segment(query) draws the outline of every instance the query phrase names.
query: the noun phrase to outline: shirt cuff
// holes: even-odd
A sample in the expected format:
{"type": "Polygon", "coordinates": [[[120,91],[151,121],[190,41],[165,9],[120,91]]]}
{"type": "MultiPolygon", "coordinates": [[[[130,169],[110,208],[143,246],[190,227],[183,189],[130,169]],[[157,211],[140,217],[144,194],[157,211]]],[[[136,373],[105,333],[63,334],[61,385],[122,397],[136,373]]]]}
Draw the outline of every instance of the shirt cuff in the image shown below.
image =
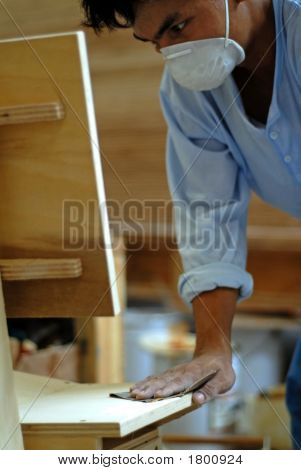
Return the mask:
{"type": "Polygon", "coordinates": [[[252,295],[254,284],[252,275],[238,266],[228,263],[216,262],[200,266],[190,271],[184,273],[179,276],[178,283],[178,291],[181,297],[187,305],[191,306],[191,302],[194,297],[205,291],[209,291],[219,287],[239,288],[237,303],[239,303],[252,295]]]}

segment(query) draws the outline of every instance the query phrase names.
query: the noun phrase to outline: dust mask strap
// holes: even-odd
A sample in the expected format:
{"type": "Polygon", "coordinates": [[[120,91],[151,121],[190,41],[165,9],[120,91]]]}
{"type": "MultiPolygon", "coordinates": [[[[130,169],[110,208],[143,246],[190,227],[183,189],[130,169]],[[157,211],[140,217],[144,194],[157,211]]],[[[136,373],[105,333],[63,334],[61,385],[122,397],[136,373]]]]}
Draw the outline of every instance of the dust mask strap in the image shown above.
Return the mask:
{"type": "Polygon", "coordinates": [[[227,47],[229,43],[230,25],[229,9],[229,5],[228,0],[225,0],[225,8],[226,26],[225,43],[225,47],[227,47]]]}

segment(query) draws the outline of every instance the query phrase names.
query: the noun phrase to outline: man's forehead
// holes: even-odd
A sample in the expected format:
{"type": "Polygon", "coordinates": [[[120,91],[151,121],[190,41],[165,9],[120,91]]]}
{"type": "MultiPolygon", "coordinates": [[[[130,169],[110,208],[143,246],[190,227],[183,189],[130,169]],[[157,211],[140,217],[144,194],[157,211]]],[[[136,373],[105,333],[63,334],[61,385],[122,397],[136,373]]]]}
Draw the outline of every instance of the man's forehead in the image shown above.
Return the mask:
{"type": "Polygon", "coordinates": [[[199,0],[145,0],[147,1],[142,0],[142,2],[138,2],[135,11],[135,21],[133,26],[134,36],[142,38],[153,38],[161,32],[166,26],[170,26],[177,21],[180,21],[183,15],[189,12],[194,4],[195,7],[199,0]]]}
{"type": "MultiPolygon", "coordinates": [[[[151,36],[152,40],[159,40],[166,30],[174,24],[175,22],[180,20],[182,16],[180,12],[176,12],[168,15],[162,18],[165,18],[160,22],[162,23],[154,22],[159,26],[154,26],[157,28],[153,31],[155,31],[151,36]]],[[[140,36],[134,31],[134,37],[137,39],[143,40],[147,40],[147,39],[140,36]]]]}

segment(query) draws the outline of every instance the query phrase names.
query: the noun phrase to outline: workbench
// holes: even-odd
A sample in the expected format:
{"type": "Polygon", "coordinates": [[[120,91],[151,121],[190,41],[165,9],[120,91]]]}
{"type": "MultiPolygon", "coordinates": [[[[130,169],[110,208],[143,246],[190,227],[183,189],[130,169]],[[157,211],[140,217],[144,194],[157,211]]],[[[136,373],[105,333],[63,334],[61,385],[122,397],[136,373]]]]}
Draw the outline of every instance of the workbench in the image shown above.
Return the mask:
{"type": "Polygon", "coordinates": [[[62,449],[81,450],[92,449],[147,449],[151,450],[161,449],[161,442],[158,426],[197,408],[192,401],[192,394],[146,403],[136,400],[126,400],[108,396],[112,392],[119,392],[128,390],[131,384],[127,383],[110,385],[90,384],[82,384],[19,372],[14,372],[16,391],[25,449],[29,450],[62,449]]]}

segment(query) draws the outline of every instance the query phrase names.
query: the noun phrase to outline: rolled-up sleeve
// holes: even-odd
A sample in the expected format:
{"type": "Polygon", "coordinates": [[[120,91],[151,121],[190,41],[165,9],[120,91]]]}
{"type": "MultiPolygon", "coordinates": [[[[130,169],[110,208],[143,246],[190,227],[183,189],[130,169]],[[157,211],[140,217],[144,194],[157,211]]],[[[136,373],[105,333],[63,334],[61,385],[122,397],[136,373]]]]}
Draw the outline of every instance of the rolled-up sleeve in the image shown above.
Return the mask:
{"type": "Polygon", "coordinates": [[[204,126],[176,103],[161,89],[160,94],[161,107],[168,127],[166,146],[166,163],[167,179],[173,204],[173,219],[179,252],[183,263],[184,273],[179,273],[178,284],[178,291],[185,303],[189,305],[193,298],[204,291],[209,291],[219,287],[239,288],[238,302],[250,297],[253,291],[253,278],[246,270],[247,247],[246,234],[247,218],[250,195],[250,189],[242,169],[237,164],[226,145],[219,140],[216,135],[210,135],[204,126]],[[199,132],[194,131],[199,125],[199,132]]]}

